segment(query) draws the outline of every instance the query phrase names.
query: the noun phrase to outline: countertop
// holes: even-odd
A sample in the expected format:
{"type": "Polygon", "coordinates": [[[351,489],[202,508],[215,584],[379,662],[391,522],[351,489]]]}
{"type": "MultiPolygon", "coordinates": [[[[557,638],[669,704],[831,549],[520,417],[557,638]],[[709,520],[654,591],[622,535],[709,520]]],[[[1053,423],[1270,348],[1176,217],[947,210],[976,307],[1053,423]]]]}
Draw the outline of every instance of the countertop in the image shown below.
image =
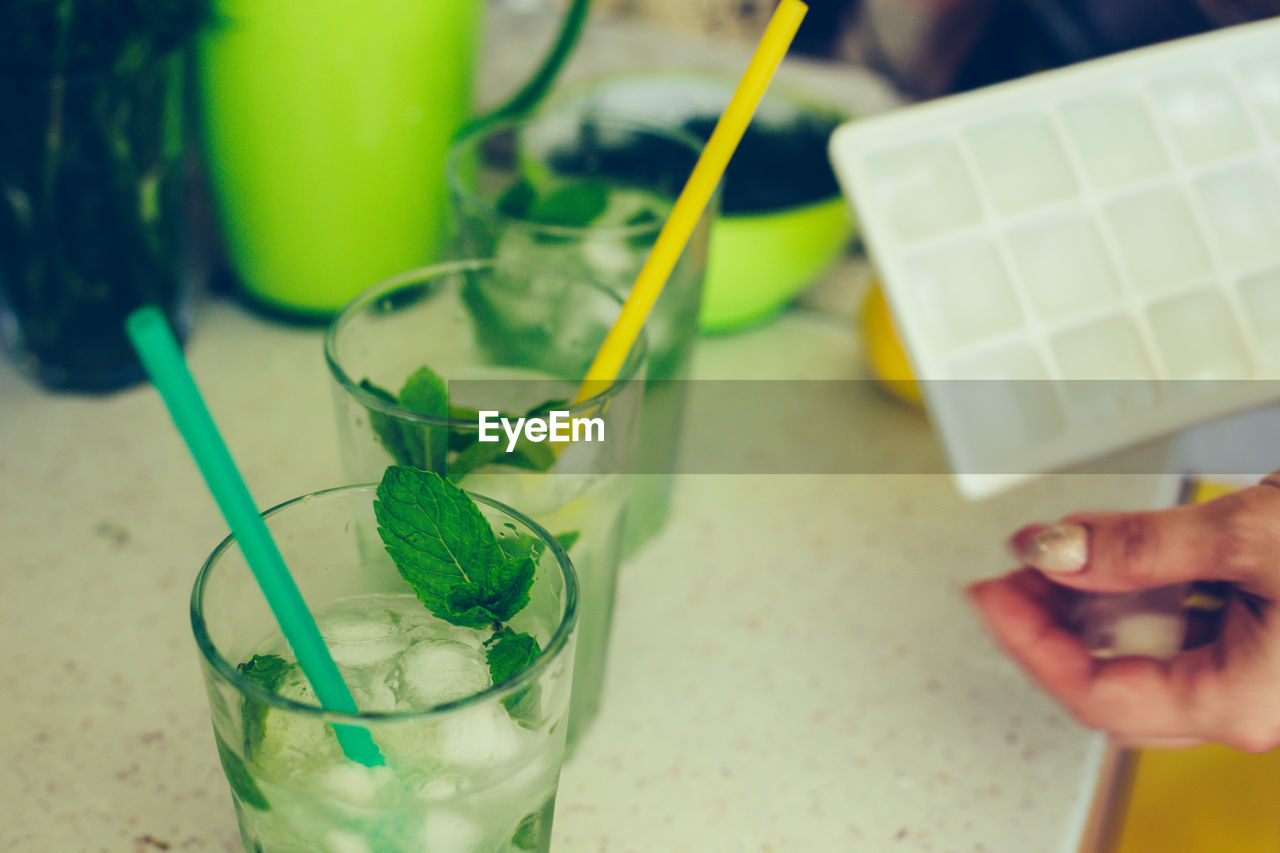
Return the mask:
{"type": "MultiPolygon", "coordinates": [[[[1148,505],[1160,499],[1163,477],[1064,475],[1046,478],[984,503],[966,503],[941,475],[691,475],[680,478],[669,527],[622,569],[604,710],[563,775],[555,827],[556,851],[1067,851],[1081,823],[1101,744],[1033,688],[988,642],[960,594],[963,583],[1007,568],[1001,539],[1019,523],[1079,508],[1148,505]]],[[[226,530],[155,393],[145,386],[102,398],[48,395],[36,389],[0,362],[0,748],[0,849],[24,851],[235,850],[238,843],[230,797],[217,763],[187,612],[190,587],[199,565],[226,530]]],[[[202,304],[188,349],[190,364],[260,506],[339,483],[335,431],[318,330],[278,326],[222,299],[202,304]]],[[[799,310],[750,333],[700,341],[695,374],[855,379],[864,372],[852,326],[842,319],[799,310]]],[[[903,455],[938,453],[925,418],[857,384],[859,428],[903,455]]]]}
{"type": "MultiPolygon", "coordinates": [[[[1075,848],[1103,744],[1038,692],[989,642],[961,595],[964,583],[1008,568],[1002,538],[1019,524],[1077,509],[1151,506],[1167,498],[1165,477],[1081,474],[1046,477],[982,504],[965,502],[942,473],[913,475],[690,475],[679,478],[669,527],[622,569],[604,709],[562,777],[554,834],[556,853],[651,851],[973,851],[1055,853],[1075,848]]],[[[233,851],[239,844],[229,792],[218,765],[187,610],[194,573],[226,529],[155,393],[146,386],[99,398],[39,392],[0,360],[0,804],[0,849],[22,851],[233,851]]],[[[193,371],[259,504],[264,507],[341,481],[320,330],[277,325],[219,297],[201,303],[188,352],[193,371]]],[[[851,260],[830,273],[802,308],[752,332],[700,341],[694,374],[704,377],[863,379],[866,369],[848,316],[866,267],[851,260]]],[[[939,456],[925,417],[863,384],[837,405],[796,414],[898,455],[939,456]]],[[[653,59],[657,41],[679,51],[682,43],[600,26],[588,33],[570,76],[653,59]]],[[[797,66],[855,101],[880,96],[873,81],[797,66]]],[[[700,58],[742,56],[742,48],[699,51],[700,58]]]]}

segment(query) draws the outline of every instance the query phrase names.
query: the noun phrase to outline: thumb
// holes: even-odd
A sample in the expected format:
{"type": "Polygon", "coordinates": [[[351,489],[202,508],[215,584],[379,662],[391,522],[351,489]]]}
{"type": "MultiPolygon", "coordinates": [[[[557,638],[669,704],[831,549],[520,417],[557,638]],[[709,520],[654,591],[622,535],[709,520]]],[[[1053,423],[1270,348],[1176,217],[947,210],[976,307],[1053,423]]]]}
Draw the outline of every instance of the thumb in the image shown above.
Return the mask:
{"type": "Polygon", "coordinates": [[[1053,525],[1034,525],[1017,531],[1009,545],[1020,560],[1062,585],[1095,592],[1135,591],[1200,580],[1227,581],[1269,599],[1280,597],[1280,489],[1271,481],[1205,503],[1146,512],[1091,513],[1072,515],[1053,525]]]}

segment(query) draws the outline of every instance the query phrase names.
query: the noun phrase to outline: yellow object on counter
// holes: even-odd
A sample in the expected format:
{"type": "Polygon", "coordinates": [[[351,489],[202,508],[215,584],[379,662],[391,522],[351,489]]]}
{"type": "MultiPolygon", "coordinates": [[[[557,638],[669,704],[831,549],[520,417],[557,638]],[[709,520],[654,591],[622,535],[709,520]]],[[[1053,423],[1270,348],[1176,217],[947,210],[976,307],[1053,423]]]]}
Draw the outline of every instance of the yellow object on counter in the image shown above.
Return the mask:
{"type": "MultiPolygon", "coordinates": [[[[1180,750],[1139,750],[1133,783],[1115,846],[1105,853],[1257,853],[1280,850],[1280,749],[1254,756],[1216,745],[1180,750]]],[[[1206,482],[1193,482],[1185,498],[1188,503],[1203,502],[1230,492],[1232,487],[1206,482]]]]}
{"type": "Polygon", "coordinates": [[[902,346],[886,299],[879,283],[873,280],[860,310],[859,325],[872,375],[888,392],[899,399],[916,406],[922,406],[922,395],[902,346]]]}

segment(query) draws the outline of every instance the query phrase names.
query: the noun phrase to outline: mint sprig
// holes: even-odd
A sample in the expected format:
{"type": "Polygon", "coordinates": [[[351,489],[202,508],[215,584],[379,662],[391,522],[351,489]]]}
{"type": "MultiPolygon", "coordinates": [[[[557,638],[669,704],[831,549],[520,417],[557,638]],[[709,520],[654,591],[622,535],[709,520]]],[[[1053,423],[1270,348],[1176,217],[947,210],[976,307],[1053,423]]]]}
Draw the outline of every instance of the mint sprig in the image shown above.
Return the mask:
{"type": "MultiPolygon", "coordinates": [[[[449,447],[448,430],[400,419],[371,407],[366,407],[374,435],[398,464],[440,471],[445,469],[449,447]]],[[[364,390],[385,402],[402,407],[416,414],[442,418],[451,417],[446,382],[428,367],[423,366],[408,377],[398,396],[365,378],[358,385],[364,390]]]]}
{"type": "MultiPolygon", "coordinates": [[[[494,685],[502,684],[529,667],[542,651],[535,637],[527,633],[517,633],[504,624],[528,604],[539,557],[546,546],[531,536],[510,537],[500,541],[473,500],[460,488],[433,472],[407,466],[391,466],[385,471],[373,506],[383,544],[399,572],[431,613],[453,624],[473,628],[493,627],[494,634],[485,642],[487,662],[494,685]]],[[[519,722],[533,720],[539,706],[537,685],[531,685],[503,699],[510,716],[519,722]]],[[[565,539],[577,539],[576,531],[566,535],[565,539]]]]}
{"type": "Polygon", "coordinates": [[[389,466],[379,484],[374,509],[383,543],[401,574],[431,613],[456,625],[479,628],[510,619],[527,601],[534,574],[528,566],[503,554],[487,521],[473,501],[460,489],[444,480],[438,474],[406,466],[389,466]]]}
{"type": "MultiPolygon", "coordinates": [[[[457,482],[473,471],[501,460],[504,465],[536,471],[546,471],[556,462],[556,454],[549,444],[531,442],[522,436],[511,451],[507,453],[505,441],[481,443],[476,429],[454,429],[402,420],[371,407],[366,407],[375,438],[388,452],[396,464],[430,470],[457,482]]],[[[365,378],[358,383],[359,387],[381,400],[422,415],[478,424],[479,410],[449,403],[446,382],[426,365],[409,376],[397,395],[365,378]]],[[[543,417],[553,410],[567,407],[568,400],[552,399],[531,408],[523,417],[543,417]]],[[[501,411],[498,415],[515,422],[516,416],[501,411]]]]}

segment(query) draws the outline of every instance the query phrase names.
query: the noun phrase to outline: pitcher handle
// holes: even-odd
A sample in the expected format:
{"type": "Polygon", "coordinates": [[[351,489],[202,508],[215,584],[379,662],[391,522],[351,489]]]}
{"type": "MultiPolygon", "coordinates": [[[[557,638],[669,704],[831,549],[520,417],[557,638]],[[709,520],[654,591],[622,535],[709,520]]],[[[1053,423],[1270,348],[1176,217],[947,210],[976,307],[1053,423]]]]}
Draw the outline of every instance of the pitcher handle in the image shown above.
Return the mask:
{"type": "Polygon", "coordinates": [[[590,7],[590,0],[572,0],[555,40],[546,56],[532,77],[506,101],[488,113],[465,121],[453,139],[459,139],[487,126],[529,111],[544,97],[578,40],[590,7]]]}

